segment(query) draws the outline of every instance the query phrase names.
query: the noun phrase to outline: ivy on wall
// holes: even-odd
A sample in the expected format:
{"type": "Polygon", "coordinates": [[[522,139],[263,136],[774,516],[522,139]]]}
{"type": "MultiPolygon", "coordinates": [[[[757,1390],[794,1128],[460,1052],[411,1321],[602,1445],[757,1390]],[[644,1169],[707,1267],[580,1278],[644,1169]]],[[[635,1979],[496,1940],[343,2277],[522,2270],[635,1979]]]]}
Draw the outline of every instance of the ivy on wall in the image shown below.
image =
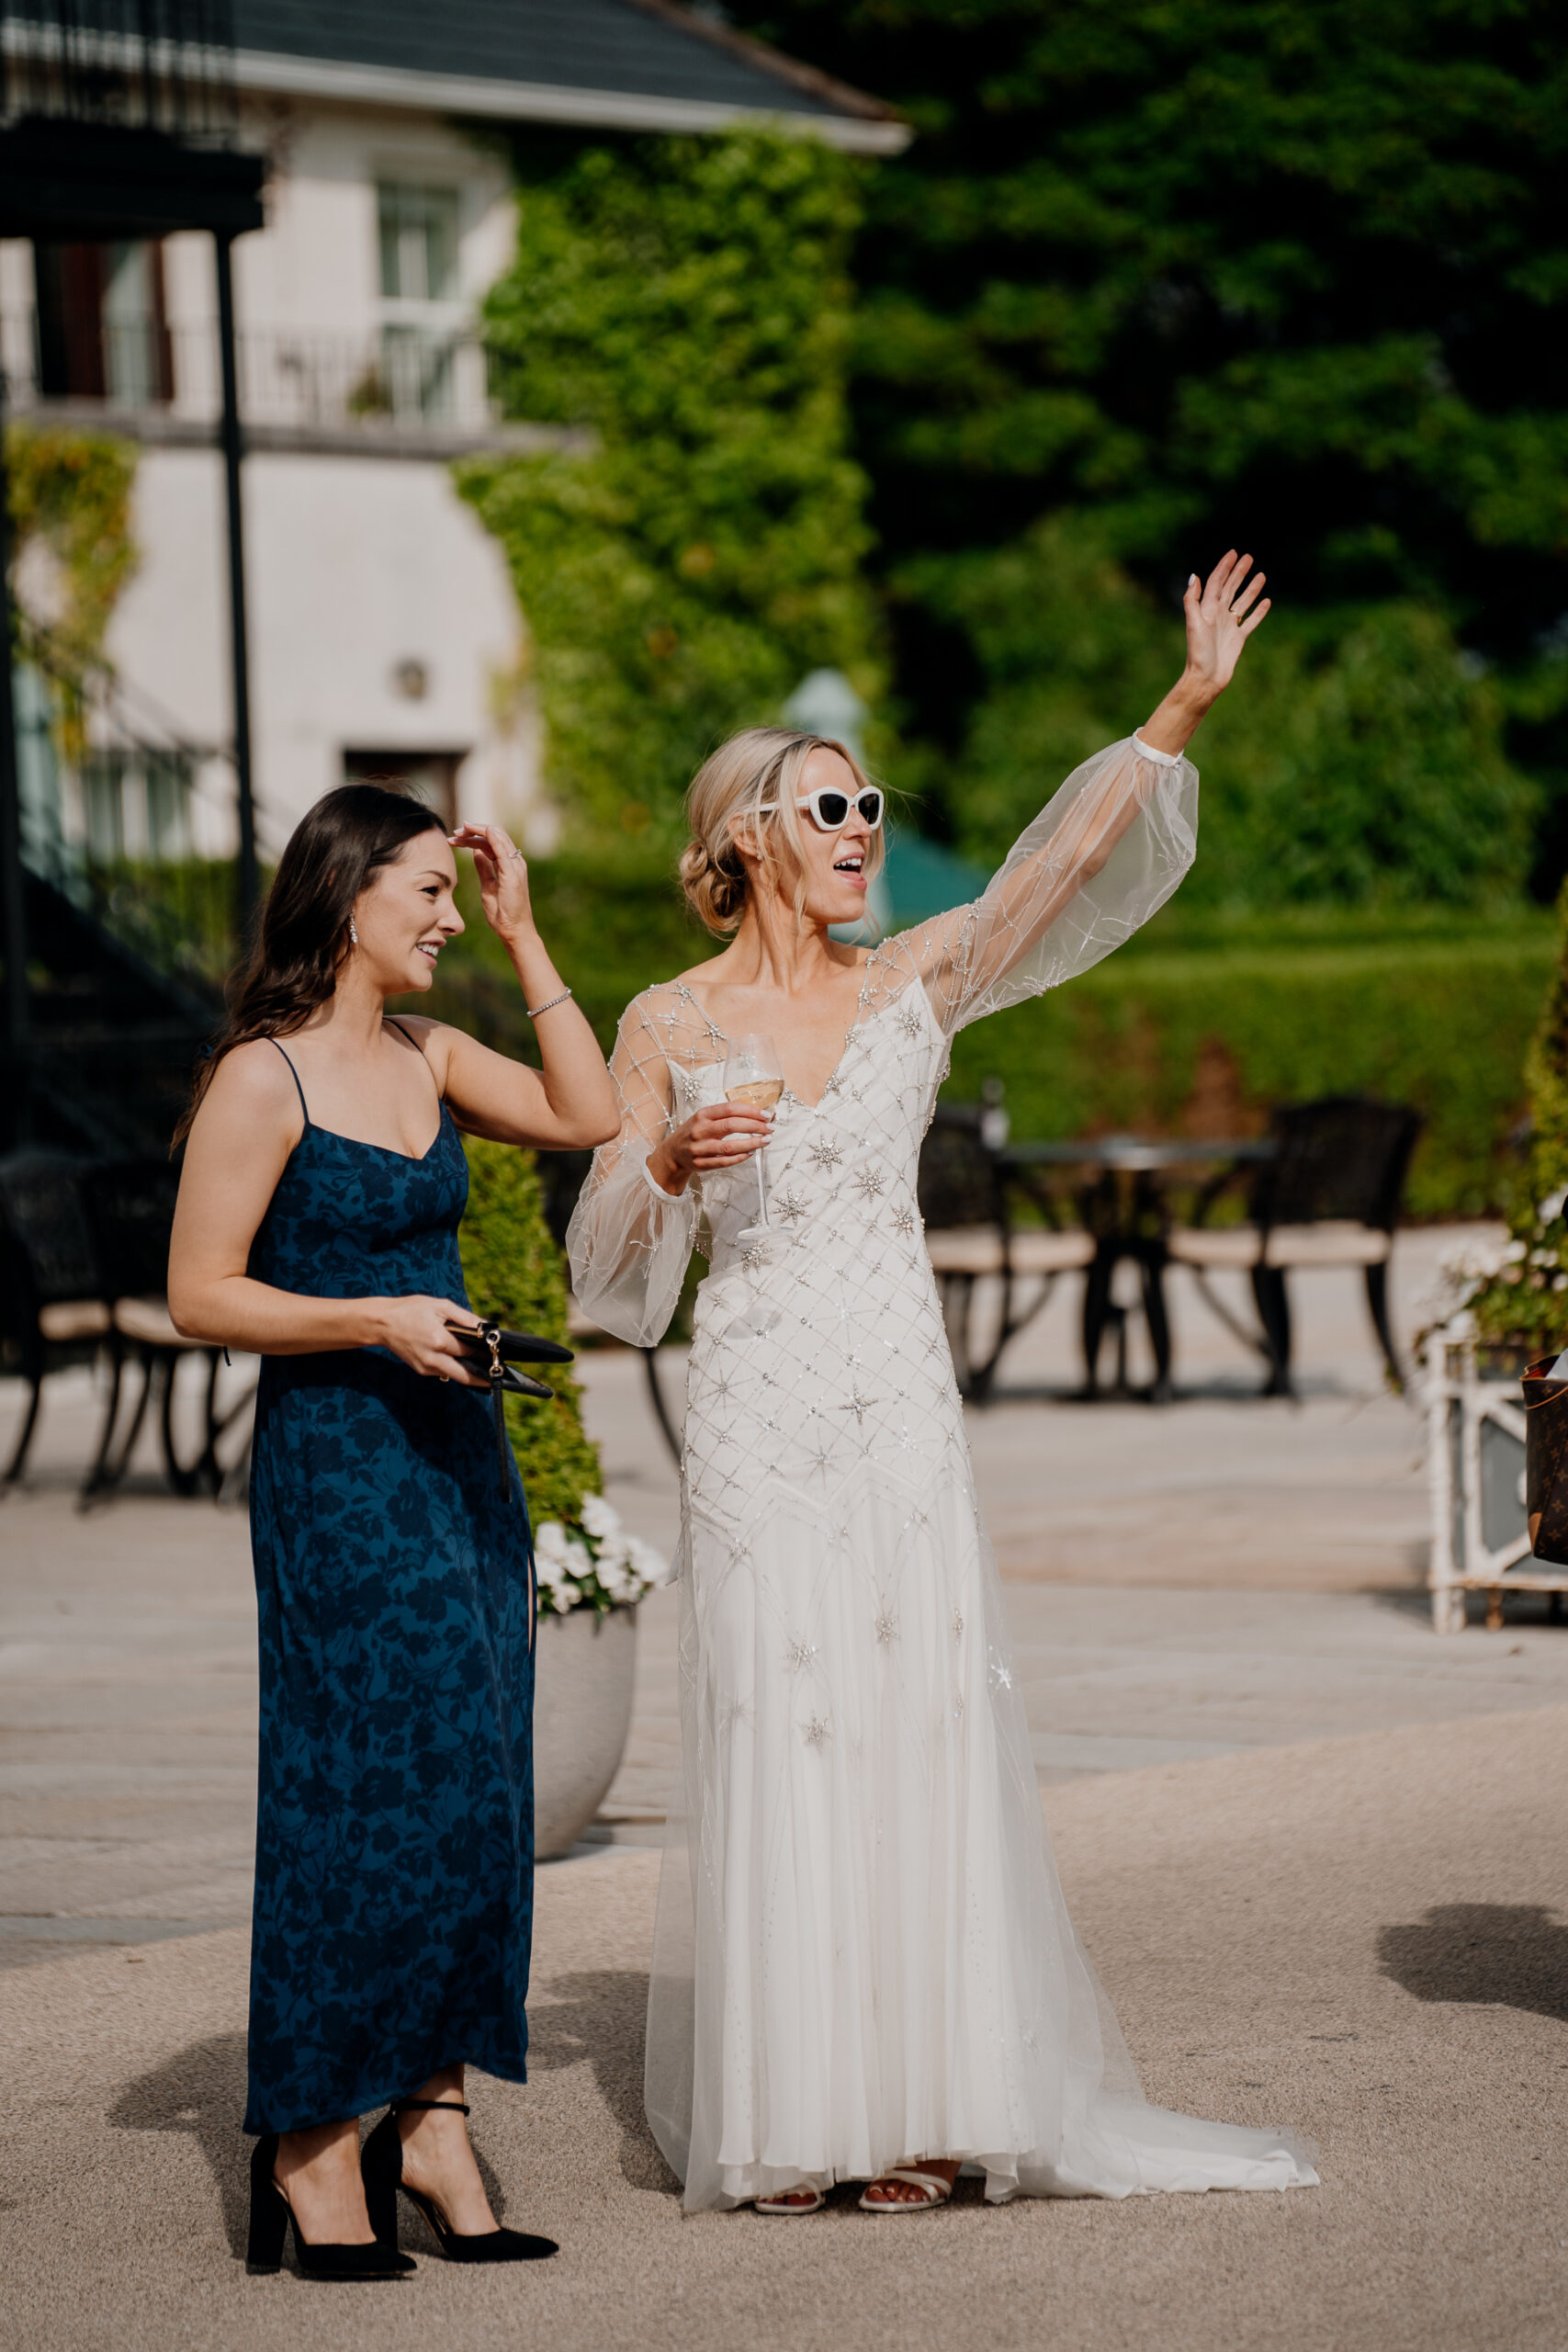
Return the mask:
{"type": "Polygon", "coordinates": [[[585,147],[526,141],[519,150],[518,253],[487,303],[487,331],[505,411],[513,417],[586,429],[579,453],[475,458],[458,468],[459,485],[504,547],[533,639],[551,782],[571,820],[672,832],[682,790],[706,752],[735,728],[772,718],[806,672],[822,664],[845,669],[868,701],[879,687],[874,613],[859,571],[868,544],[863,477],[847,454],[843,386],[852,300],[844,263],[858,216],[856,166],[815,142],[740,134],[710,140],[642,139],[585,147]]]}
{"type": "Polygon", "coordinates": [[[58,566],[62,607],[51,619],[51,632],[63,654],[85,668],[101,662],[107,628],[118,597],[137,567],[138,556],[130,528],[130,504],[137,463],[136,447],[111,437],[60,427],[13,422],[5,433],[14,562],[21,562],[30,543],[42,542],[58,566]]]}

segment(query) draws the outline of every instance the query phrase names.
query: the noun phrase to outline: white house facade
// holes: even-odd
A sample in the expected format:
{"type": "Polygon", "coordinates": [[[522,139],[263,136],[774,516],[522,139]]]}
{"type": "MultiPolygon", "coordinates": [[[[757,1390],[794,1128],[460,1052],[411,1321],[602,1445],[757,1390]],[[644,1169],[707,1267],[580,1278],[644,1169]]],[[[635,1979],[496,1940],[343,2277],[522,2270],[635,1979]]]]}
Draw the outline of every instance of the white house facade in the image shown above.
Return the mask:
{"type": "MultiPolygon", "coordinates": [[[[757,119],[873,153],[902,144],[904,127],[876,105],[660,0],[453,0],[440,12],[393,0],[375,17],[345,1],[238,0],[235,31],[241,141],[267,156],[266,226],[234,245],[254,770],[264,857],[321,792],[355,775],[402,775],[450,816],[505,821],[542,849],[552,833],[525,682],[525,631],[501,550],[454,489],[452,459],[472,450],[537,447],[559,433],[501,423],[490,400],[479,312],[512,253],[515,219],[506,138],[527,121],[704,132],[757,119]]],[[[88,247],[0,242],[0,338],[8,412],[116,431],[139,444],[133,527],[141,561],[112,617],[107,650],[127,699],[179,752],[177,811],[106,738],[72,827],[87,829],[102,851],[229,853],[231,796],[217,783],[231,726],[215,271],[210,239],[180,233],[152,244],[88,247]]],[[[50,582],[23,571],[18,593],[47,625],[50,582]]]]}

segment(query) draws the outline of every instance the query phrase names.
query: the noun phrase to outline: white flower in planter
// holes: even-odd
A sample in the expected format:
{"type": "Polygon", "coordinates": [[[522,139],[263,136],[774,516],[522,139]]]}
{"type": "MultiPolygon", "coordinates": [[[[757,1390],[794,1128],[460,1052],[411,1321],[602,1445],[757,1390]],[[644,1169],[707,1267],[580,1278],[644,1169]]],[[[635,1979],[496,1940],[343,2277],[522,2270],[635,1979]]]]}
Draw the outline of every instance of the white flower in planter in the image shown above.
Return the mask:
{"type": "Polygon", "coordinates": [[[629,1539],[628,1547],[630,1568],[647,1589],[656,1589],[669,1582],[671,1573],[671,1565],[653,1546],[636,1537],[629,1539]]]}
{"type": "Polygon", "coordinates": [[[590,1608],[602,1614],[606,1609],[635,1606],[650,1589],[666,1581],[669,1571],[663,1557],[651,1546],[626,1532],[615,1510],[602,1496],[587,1495],[580,1505],[581,1534],[569,1531],[558,1520],[542,1522],[535,1535],[541,1612],[563,1616],[579,1608],[590,1608]]]}
{"type": "Polygon", "coordinates": [[[601,1541],[615,1536],[621,1532],[622,1524],[618,1512],[601,1495],[587,1495],[582,1498],[579,1514],[581,1524],[589,1536],[601,1541]]]}

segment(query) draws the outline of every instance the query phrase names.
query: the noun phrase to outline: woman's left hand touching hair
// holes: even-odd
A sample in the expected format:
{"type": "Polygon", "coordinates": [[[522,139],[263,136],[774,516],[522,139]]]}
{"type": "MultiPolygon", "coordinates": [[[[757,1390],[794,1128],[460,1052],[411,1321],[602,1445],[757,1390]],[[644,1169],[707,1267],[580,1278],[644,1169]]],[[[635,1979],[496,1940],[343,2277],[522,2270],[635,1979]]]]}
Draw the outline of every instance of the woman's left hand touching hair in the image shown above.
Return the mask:
{"type": "Polygon", "coordinates": [[[472,853],[485,918],[500,937],[509,943],[536,931],[529,890],[527,865],[523,854],[502,826],[464,823],[447,838],[454,850],[468,850],[472,853]]]}
{"type": "Polygon", "coordinates": [[[558,1148],[581,1148],[609,1141],[619,1130],[618,1099],[591,1027],[553,964],[534,918],[526,859],[502,827],[464,822],[447,837],[452,849],[472,854],[485,917],[508,951],[526,1007],[543,1017],[536,1033],[542,1068],[536,1070],[491,1052],[456,1028],[442,1030],[445,1061],[440,1080],[444,1092],[464,1127],[494,1139],[558,1148]]]}

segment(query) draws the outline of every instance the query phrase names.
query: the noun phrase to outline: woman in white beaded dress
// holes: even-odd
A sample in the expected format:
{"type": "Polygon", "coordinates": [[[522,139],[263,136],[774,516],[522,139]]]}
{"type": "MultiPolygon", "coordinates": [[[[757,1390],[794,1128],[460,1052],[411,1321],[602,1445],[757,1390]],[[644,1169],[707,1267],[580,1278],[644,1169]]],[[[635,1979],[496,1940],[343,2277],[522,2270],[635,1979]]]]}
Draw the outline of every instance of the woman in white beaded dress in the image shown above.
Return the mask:
{"type": "Polygon", "coordinates": [[[693,2210],[752,2202],[768,2213],[810,2213],[836,2181],[863,2180],[867,2211],[907,2214],[945,2203],[960,2166],[985,2173],[987,2198],[1310,2185],[1309,2152],[1285,2133],[1198,2121],[1145,2104],[1108,2004],[1072,1929],[1050,1853],[994,1562],[983,1533],[945,1334],[915,1201],[919,1153],[957,1028],[1089,968],[1167,900],[1194,857],[1198,775],[1181,754],[1269,606],[1234,552],[1186,593],[1187,666],[1140,733],[1086,761],[1029,828],[981,899],[866,951],[835,943],[829,926],[857,920],[881,850],[882,797],[841,745],[781,729],[753,729],[716,752],[694,784],[683,885],[727,949],[627,1007],[613,1064],[624,1111],[619,1138],[601,1148],[568,1237],[578,1300],[609,1331],[647,1345],[667,1327],[694,1245],[707,1253],[689,1367],[681,1553],[682,1763],[662,1879],[649,2018],[647,2112],[693,2210]],[[724,1100],[740,1038],[773,1037],[784,1083],[773,1117],[724,1100]],[[771,1223],[759,1234],[758,1150],[764,1145],[771,1223]]]}

